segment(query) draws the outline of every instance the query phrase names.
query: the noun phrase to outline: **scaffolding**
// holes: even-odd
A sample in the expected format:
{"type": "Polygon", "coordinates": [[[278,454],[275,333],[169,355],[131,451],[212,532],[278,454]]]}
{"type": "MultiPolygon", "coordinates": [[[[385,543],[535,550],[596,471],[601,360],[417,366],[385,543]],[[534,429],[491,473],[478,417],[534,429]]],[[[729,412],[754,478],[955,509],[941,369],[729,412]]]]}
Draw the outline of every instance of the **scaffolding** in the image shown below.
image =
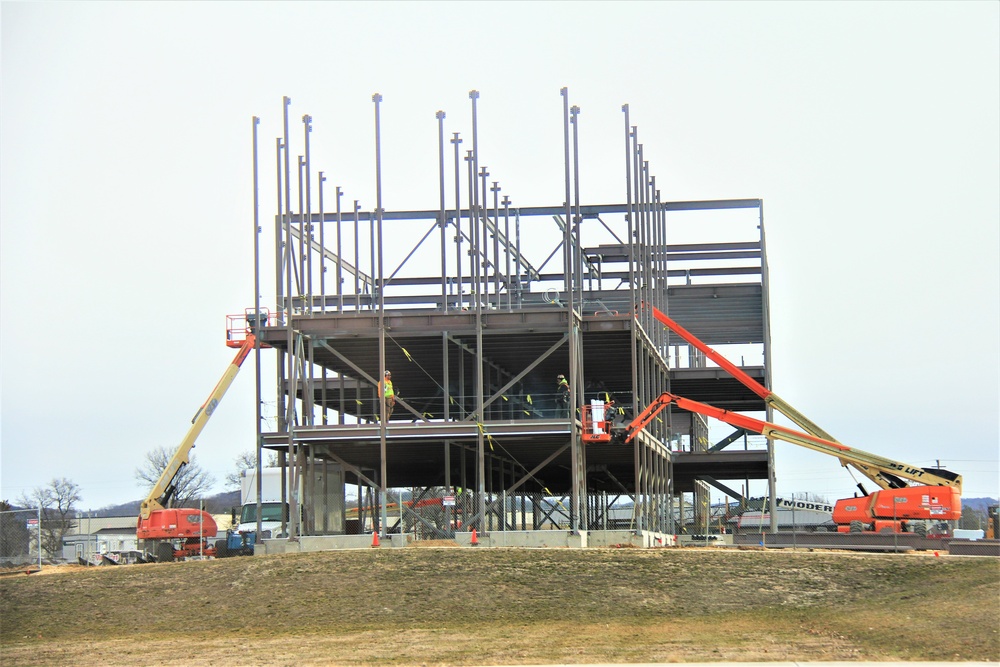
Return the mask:
{"type": "MultiPolygon", "coordinates": [[[[477,91],[470,91],[472,137],[463,155],[461,133],[445,134],[445,112],[438,112],[439,209],[386,211],[382,208],[380,95],[373,95],[377,206],[363,211],[358,200],[344,210],[342,188],[336,187],[332,206],[324,196],[326,175],[314,170],[310,149],[311,115],[302,116],[302,152],[293,158],[289,97],[283,99],[283,133],[275,141],[274,311],[258,302],[246,317],[263,345],[276,349],[277,429],[258,433],[260,448],[278,452],[280,464],[292,466],[289,536],[316,534],[315,504],[317,471],[340,465],[359,499],[352,530],[407,531],[426,537],[445,537],[457,530],[502,531],[559,529],[582,535],[620,521],[625,507],[630,530],[662,535],[682,532],[683,493],[693,493],[696,525],[708,503],[707,484],[734,494],[721,480],[773,479],[771,447],[727,451],[725,443],[710,444],[703,420],[667,412],[627,446],[581,443],[580,405],[613,402],[614,417],[628,420],[662,392],[669,391],[733,410],[765,411],[764,403],[655,321],[641,304],[653,304],[712,346],[731,346],[752,361],[739,365],[762,383],[770,385],[767,270],[761,200],[663,201],[627,104],[622,107],[622,202],[607,204],[584,203],[580,183],[579,110],[562,88],[564,192],[553,194],[559,205],[517,206],[491,177],[478,150],[477,91]],[[379,387],[386,370],[391,370],[397,402],[389,420],[379,387]],[[568,380],[568,402],[556,384],[559,374],[568,380]]],[[[258,218],[257,124],[254,118],[255,243],[262,233],[258,218]]],[[[255,260],[255,285],[260,295],[261,268],[255,260]]]]}

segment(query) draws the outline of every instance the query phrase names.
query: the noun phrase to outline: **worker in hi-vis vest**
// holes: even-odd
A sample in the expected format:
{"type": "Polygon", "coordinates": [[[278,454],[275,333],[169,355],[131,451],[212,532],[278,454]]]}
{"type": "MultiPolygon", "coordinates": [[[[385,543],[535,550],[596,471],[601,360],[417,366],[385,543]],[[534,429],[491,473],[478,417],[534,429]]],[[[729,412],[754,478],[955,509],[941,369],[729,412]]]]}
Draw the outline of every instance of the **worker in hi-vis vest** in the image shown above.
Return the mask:
{"type": "Polygon", "coordinates": [[[386,370],[384,374],[384,380],[379,383],[379,392],[383,400],[385,408],[385,418],[387,422],[391,417],[395,403],[395,393],[391,378],[391,372],[386,370]]]}
{"type": "Polygon", "coordinates": [[[558,374],[557,379],[556,408],[556,417],[566,417],[570,415],[570,386],[563,374],[558,374]]]}

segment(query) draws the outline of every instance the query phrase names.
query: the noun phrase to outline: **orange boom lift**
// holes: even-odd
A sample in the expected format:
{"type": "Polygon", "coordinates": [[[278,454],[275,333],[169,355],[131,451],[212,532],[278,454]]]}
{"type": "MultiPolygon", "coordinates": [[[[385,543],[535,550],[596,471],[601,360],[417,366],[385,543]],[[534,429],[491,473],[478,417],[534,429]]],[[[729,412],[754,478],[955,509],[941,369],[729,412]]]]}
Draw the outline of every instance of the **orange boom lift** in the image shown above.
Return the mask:
{"type": "Polygon", "coordinates": [[[138,539],[157,541],[156,554],[158,561],[171,561],[177,558],[199,555],[214,556],[216,551],[209,540],[217,535],[217,525],[210,514],[199,509],[167,507],[176,490],[177,477],[189,460],[189,454],[201,432],[238,373],[243,362],[255,345],[257,337],[248,332],[236,355],[207,399],[198,410],[193,419],[191,426],[158,480],[141,505],[136,532],[138,539]]]}
{"type": "Polygon", "coordinates": [[[843,466],[855,469],[879,486],[881,490],[870,494],[858,483],[862,496],[836,501],[833,517],[839,532],[927,532],[927,522],[958,520],[961,516],[961,476],[944,469],[913,466],[843,445],[788,404],[653,306],[649,307],[654,317],[706,355],[770,405],[807,431],[803,432],[667,393],[662,394],[630,423],[619,428],[609,420],[595,419],[591,406],[583,406],[583,440],[590,443],[629,442],[661,411],[671,405],[716,419],[745,430],[801,446],[838,458],[843,466]]]}

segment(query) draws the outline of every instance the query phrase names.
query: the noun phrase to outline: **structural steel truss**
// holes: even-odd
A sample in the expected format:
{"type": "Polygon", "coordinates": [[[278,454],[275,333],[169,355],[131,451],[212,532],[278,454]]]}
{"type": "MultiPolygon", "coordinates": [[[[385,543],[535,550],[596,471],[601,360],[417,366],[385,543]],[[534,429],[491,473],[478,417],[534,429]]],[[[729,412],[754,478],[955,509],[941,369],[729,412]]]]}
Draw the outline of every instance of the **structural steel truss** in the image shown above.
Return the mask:
{"type": "Polygon", "coordinates": [[[686,491],[707,507],[704,481],[770,479],[770,448],[734,451],[710,444],[706,426],[687,415],[667,413],[627,446],[581,444],[579,406],[593,400],[614,401],[613,411],[629,418],[666,390],[733,410],[764,411],[763,402],[658,323],[639,304],[652,303],[710,345],[741,345],[757,356],[743,370],[769,385],[767,273],[761,200],[663,201],[626,104],[623,108],[623,203],[584,204],[580,195],[578,113],[563,88],[565,187],[561,205],[516,207],[480,163],[477,130],[478,93],[471,91],[472,147],[461,156],[459,132],[446,141],[443,112],[438,112],[440,203],[438,210],[385,211],[381,205],[379,94],[375,96],[376,208],[341,210],[342,188],[336,188],[334,211],[326,210],[323,171],[314,177],[309,142],[312,117],[303,115],[303,153],[292,159],[288,97],[284,101],[284,133],[276,141],[277,211],[273,227],[276,294],[273,319],[260,332],[261,343],[277,350],[278,430],[259,434],[262,447],[279,452],[282,465],[293,465],[303,488],[288,490],[292,503],[303,500],[304,522],[292,511],[292,535],[308,533],[311,467],[334,461],[358,487],[359,513],[386,532],[392,489],[412,488],[412,500],[399,524],[437,536],[458,525],[479,530],[562,528],[577,532],[605,525],[613,501],[632,506],[630,527],[651,532],[678,533],[676,498],[686,491]],[[418,516],[416,504],[447,495],[459,498],[444,528],[418,516]],[[398,400],[388,420],[376,388],[390,368],[398,400]],[[559,400],[557,374],[569,380],[568,404],[559,400]],[[734,229],[730,237],[714,228],[721,217],[734,229]]]}

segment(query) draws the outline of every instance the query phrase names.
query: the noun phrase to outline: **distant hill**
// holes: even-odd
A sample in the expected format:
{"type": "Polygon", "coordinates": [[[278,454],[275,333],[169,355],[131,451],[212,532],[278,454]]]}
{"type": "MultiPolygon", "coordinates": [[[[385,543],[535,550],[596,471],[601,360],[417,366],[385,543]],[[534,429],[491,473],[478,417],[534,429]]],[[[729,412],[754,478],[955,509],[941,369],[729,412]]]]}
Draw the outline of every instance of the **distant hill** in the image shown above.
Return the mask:
{"type": "Polygon", "coordinates": [[[963,508],[968,507],[984,514],[989,506],[1000,504],[1000,503],[997,499],[986,497],[982,497],[978,498],[962,498],[962,504],[963,508]]]}
{"type": "MultiPolygon", "coordinates": [[[[205,511],[211,514],[221,514],[228,513],[232,507],[240,506],[240,491],[230,491],[216,494],[203,499],[205,511]]],[[[135,500],[125,503],[106,506],[93,512],[93,517],[132,516],[137,516],[142,500],[135,500]]],[[[193,502],[191,506],[197,506],[193,502]]]]}

